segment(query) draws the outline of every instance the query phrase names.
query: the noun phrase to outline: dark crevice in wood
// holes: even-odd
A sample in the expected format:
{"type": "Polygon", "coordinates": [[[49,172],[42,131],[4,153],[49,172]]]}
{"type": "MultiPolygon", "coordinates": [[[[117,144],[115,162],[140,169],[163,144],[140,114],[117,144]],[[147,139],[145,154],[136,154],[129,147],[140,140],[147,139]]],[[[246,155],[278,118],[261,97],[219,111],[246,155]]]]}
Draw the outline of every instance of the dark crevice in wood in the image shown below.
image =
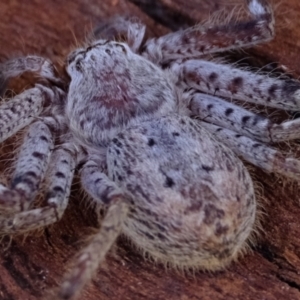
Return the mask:
{"type": "Polygon", "coordinates": [[[153,0],[128,0],[138,6],[141,10],[152,18],[157,22],[169,28],[174,31],[187,28],[194,25],[195,21],[186,14],[182,13],[177,10],[173,10],[171,7],[167,6],[159,1],[153,0]]]}
{"type": "Polygon", "coordinates": [[[260,246],[255,249],[259,254],[260,254],[268,261],[278,268],[278,273],[277,271],[275,275],[277,279],[288,285],[292,288],[294,288],[300,291],[300,284],[292,280],[285,277],[281,274],[282,270],[286,270],[289,269],[289,271],[297,276],[297,271],[293,266],[289,266],[292,268],[287,268],[287,266],[283,266],[283,264],[288,265],[290,265],[286,260],[284,257],[280,256],[277,255],[275,251],[273,251],[265,244],[261,244],[260,246]]]}
{"type": "Polygon", "coordinates": [[[46,227],[44,231],[44,233],[45,239],[48,245],[52,248],[54,248],[54,246],[52,242],[51,241],[51,234],[49,230],[50,229],[46,227]]]}
{"type": "Polygon", "coordinates": [[[0,299],[3,300],[15,300],[15,298],[13,294],[12,294],[7,290],[5,285],[0,282],[0,299]]]}
{"type": "Polygon", "coordinates": [[[268,261],[272,263],[274,263],[276,259],[275,258],[276,254],[272,251],[270,249],[267,245],[263,244],[260,244],[259,247],[256,247],[255,250],[263,257],[268,261]]]}
{"type": "Polygon", "coordinates": [[[281,275],[280,274],[276,274],[276,278],[278,279],[292,288],[294,288],[298,290],[299,292],[300,290],[300,285],[293,281],[285,278],[281,275]]]}
{"type": "Polygon", "coordinates": [[[25,275],[21,272],[19,268],[15,266],[14,260],[12,256],[6,256],[3,260],[3,265],[7,271],[10,275],[20,287],[21,288],[24,290],[28,290],[31,294],[36,296],[40,296],[40,294],[35,291],[34,288],[27,279],[25,275]]]}

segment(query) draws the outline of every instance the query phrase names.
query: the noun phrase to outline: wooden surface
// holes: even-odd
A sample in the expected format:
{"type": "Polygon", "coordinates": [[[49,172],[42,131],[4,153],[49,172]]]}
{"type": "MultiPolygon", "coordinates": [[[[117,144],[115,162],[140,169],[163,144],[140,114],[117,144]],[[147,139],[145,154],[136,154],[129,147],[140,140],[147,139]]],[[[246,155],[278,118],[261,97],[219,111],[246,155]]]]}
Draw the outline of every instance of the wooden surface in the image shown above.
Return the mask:
{"type": "MultiPolygon", "coordinates": [[[[172,299],[176,300],[203,299],[300,299],[300,218],[299,187],[295,184],[284,184],[280,178],[257,171],[254,177],[262,184],[264,193],[262,225],[263,231],[257,244],[253,251],[230,266],[227,270],[213,274],[199,272],[194,275],[184,275],[147,261],[133,248],[121,238],[92,282],[83,292],[81,299],[93,300],[106,299],[172,299]]],[[[149,17],[132,3],[124,0],[77,0],[73,1],[39,0],[11,0],[0,2],[0,59],[32,53],[48,57],[59,63],[74,46],[76,38],[80,43],[97,23],[112,15],[128,13],[139,16],[150,28],[150,34],[159,35],[168,31],[167,27],[174,29],[205,20],[211,11],[224,9],[222,2],[217,0],[159,0],[155,1],[139,0],[131,1],[137,4],[143,4],[143,9],[150,13],[154,20],[149,17]],[[152,10],[146,7],[145,3],[151,4],[152,10]],[[157,23],[162,22],[163,26],[157,23]]],[[[91,211],[86,208],[75,184],[69,206],[62,221],[37,234],[14,238],[9,245],[9,238],[3,238],[0,248],[0,299],[10,300],[21,299],[43,299],[43,295],[47,289],[57,286],[72,257],[84,244],[84,239],[95,227],[95,219],[91,211]]],[[[300,45],[300,4],[298,0],[275,1],[276,8],[277,28],[276,39],[271,43],[247,50],[242,56],[253,57],[263,65],[275,61],[273,65],[289,71],[296,77],[300,75],[300,59],[298,54],[300,45]]],[[[11,139],[2,150],[1,162],[0,166],[3,171],[9,164],[6,160],[9,156],[11,139]]]]}

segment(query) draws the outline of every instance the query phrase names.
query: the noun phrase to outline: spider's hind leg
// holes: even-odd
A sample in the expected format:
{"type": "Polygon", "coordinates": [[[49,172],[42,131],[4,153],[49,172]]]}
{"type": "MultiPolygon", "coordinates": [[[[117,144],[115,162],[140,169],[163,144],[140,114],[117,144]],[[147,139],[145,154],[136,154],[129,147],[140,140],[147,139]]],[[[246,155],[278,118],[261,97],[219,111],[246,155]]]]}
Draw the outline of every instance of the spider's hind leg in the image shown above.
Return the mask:
{"type": "Polygon", "coordinates": [[[280,151],[270,147],[264,144],[252,139],[227,129],[218,126],[203,122],[200,124],[209,131],[220,141],[231,149],[240,157],[260,168],[265,170],[269,172],[275,172],[286,176],[293,179],[299,180],[300,176],[300,161],[294,158],[290,157],[285,157],[280,151]]]}
{"type": "Polygon", "coordinates": [[[195,26],[182,31],[174,32],[156,39],[156,38],[149,40],[145,45],[144,50],[142,55],[157,63],[164,64],[172,60],[187,58],[192,58],[199,57],[204,55],[238,48],[251,46],[272,39],[274,35],[274,18],[272,10],[269,4],[264,0],[246,0],[249,10],[252,16],[252,20],[243,22],[231,23],[225,25],[208,27],[202,26],[195,26]]]}
{"type": "Polygon", "coordinates": [[[54,299],[72,299],[77,298],[84,285],[89,282],[99,266],[100,262],[102,261],[121,231],[123,223],[127,215],[127,210],[128,206],[122,192],[106,175],[101,172],[101,168],[95,163],[93,161],[89,161],[81,168],[81,179],[84,189],[92,196],[94,201],[101,206],[106,205],[110,205],[104,219],[101,223],[100,231],[93,237],[87,247],[83,249],[76,259],[75,264],[71,271],[65,278],[58,293],[54,299]]]}
{"type": "Polygon", "coordinates": [[[217,97],[196,92],[192,94],[190,102],[191,113],[202,120],[234,131],[238,134],[244,135],[262,142],[270,143],[275,142],[279,142],[297,139],[300,139],[300,120],[298,119],[286,121],[280,124],[274,123],[268,118],[262,116],[254,113],[239,106],[217,97]]]}

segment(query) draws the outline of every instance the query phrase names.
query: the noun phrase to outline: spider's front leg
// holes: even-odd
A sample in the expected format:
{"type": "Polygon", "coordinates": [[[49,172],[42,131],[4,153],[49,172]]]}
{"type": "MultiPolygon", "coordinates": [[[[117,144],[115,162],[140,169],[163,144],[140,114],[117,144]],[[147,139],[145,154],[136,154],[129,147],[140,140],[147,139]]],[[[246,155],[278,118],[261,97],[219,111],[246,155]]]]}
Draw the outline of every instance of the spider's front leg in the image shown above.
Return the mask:
{"type": "MultiPolygon", "coordinates": [[[[15,166],[16,170],[13,176],[10,189],[0,184],[0,213],[11,214],[26,210],[34,198],[48,166],[49,159],[53,146],[53,136],[51,131],[60,130],[63,125],[58,121],[59,116],[53,117],[45,117],[43,121],[38,121],[30,125],[21,148],[19,156],[15,166]]],[[[55,85],[51,88],[41,85],[36,85],[35,87],[25,91],[0,106],[0,141],[3,141],[34,121],[45,111],[51,111],[52,107],[61,106],[65,93],[60,88],[55,85]]],[[[29,56],[8,61],[0,66],[1,73],[5,78],[9,78],[27,71],[37,73],[53,83],[59,84],[60,80],[55,77],[53,64],[43,58],[35,56],[29,56]]]]}
{"type": "Polygon", "coordinates": [[[8,60],[0,64],[0,78],[2,82],[5,82],[11,78],[19,75],[25,72],[32,72],[41,76],[41,77],[46,79],[57,84],[61,84],[63,82],[55,75],[56,71],[54,66],[49,60],[39,56],[29,55],[30,56],[16,58],[14,59],[8,60]]]}
{"type": "Polygon", "coordinates": [[[253,19],[245,22],[234,22],[221,26],[213,26],[209,27],[201,26],[195,26],[186,30],[173,33],[157,38],[152,39],[147,42],[143,49],[142,55],[154,62],[164,64],[172,60],[188,58],[193,58],[209,54],[242,47],[246,47],[263,42],[267,41],[273,38],[274,32],[274,18],[272,10],[267,1],[263,0],[246,0],[248,7],[253,19]]]}
{"type": "MultiPolygon", "coordinates": [[[[24,127],[28,125],[40,115],[44,108],[52,104],[56,101],[59,102],[62,97],[64,97],[64,92],[59,88],[50,89],[42,85],[37,85],[34,87],[27,90],[11,99],[0,106],[0,142],[2,142],[17,132],[24,127]]],[[[0,79],[4,82],[11,78],[28,71],[39,75],[59,87],[63,82],[55,76],[55,68],[51,62],[43,58],[36,56],[27,56],[6,61],[0,65],[0,79]]]]}
{"type": "Polygon", "coordinates": [[[0,213],[15,213],[27,210],[31,202],[36,195],[41,181],[43,178],[47,168],[51,152],[53,149],[53,138],[49,127],[42,122],[38,121],[31,125],[27,133],[23,144],[20,150],[19,156],[15,166],[15,171],[13,175],[10,188],[0,185],[0,213]]]}
{"type": "MultiPolygon", "coordinates": [[[[50,155],[53,148],[53,138],[50,127],[41,121],[37,121],[30,126],[25,137],[24,142],[20,150],[19,156],[15,166],[16,170],[13,176],[10,189],[0,185],[0,211],[8,213],[19,212],[27,209],[35,196],[40,183],[43,178],[46,171],[50,155]]],[[[55,91],[40,85],[25,91],[0,107],[0,123],[1,127],[0,132],[1,141],[11,136],[19,130],[32,122],[40,115],[44,108],[55,101],[60,92],[55,93],[55,91]]],[[[52,123],[56,123],[55,118],[52,123]]]]}
{"type": "Polygon", "coordinates": [[[0,142],[2,142],[17,132],[24,127],[28,125],[34,121],[41,113],[46,105],[52,101],[47,101],[54,97],[53,91],[47,88],[40,85],[37,85],[36,87],[29,89],[18,95],[9,101],[5,103],[0,106],[0,142]]]}

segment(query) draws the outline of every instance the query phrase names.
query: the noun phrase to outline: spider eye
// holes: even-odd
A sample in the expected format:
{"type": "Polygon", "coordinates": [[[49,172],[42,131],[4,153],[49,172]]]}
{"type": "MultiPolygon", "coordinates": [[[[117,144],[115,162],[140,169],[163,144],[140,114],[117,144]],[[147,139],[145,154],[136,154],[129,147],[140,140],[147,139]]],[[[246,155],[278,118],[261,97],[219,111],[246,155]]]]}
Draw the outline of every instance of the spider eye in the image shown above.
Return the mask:
{"type": "Polygon", "coordinates": [[[116,45],[121,48],[122,52],[126,54],[127,52],[126,48],[123,46],[125,45],[119,44],[116,45]]]}
{"type": "Polygon", "coordinates": [[[77,71],[81,72],[82,70],[81,61],[79,60],[77,60],[76,64],[75,62],[75,67],[77,71]]]}
{"type": "Polygon", "coordinates": [[[73,53],[71,53],[67,58],[66,63],[67,61],[67,65],[69,65],[73,62],[75,58],[75,54],[73,53]]]}

